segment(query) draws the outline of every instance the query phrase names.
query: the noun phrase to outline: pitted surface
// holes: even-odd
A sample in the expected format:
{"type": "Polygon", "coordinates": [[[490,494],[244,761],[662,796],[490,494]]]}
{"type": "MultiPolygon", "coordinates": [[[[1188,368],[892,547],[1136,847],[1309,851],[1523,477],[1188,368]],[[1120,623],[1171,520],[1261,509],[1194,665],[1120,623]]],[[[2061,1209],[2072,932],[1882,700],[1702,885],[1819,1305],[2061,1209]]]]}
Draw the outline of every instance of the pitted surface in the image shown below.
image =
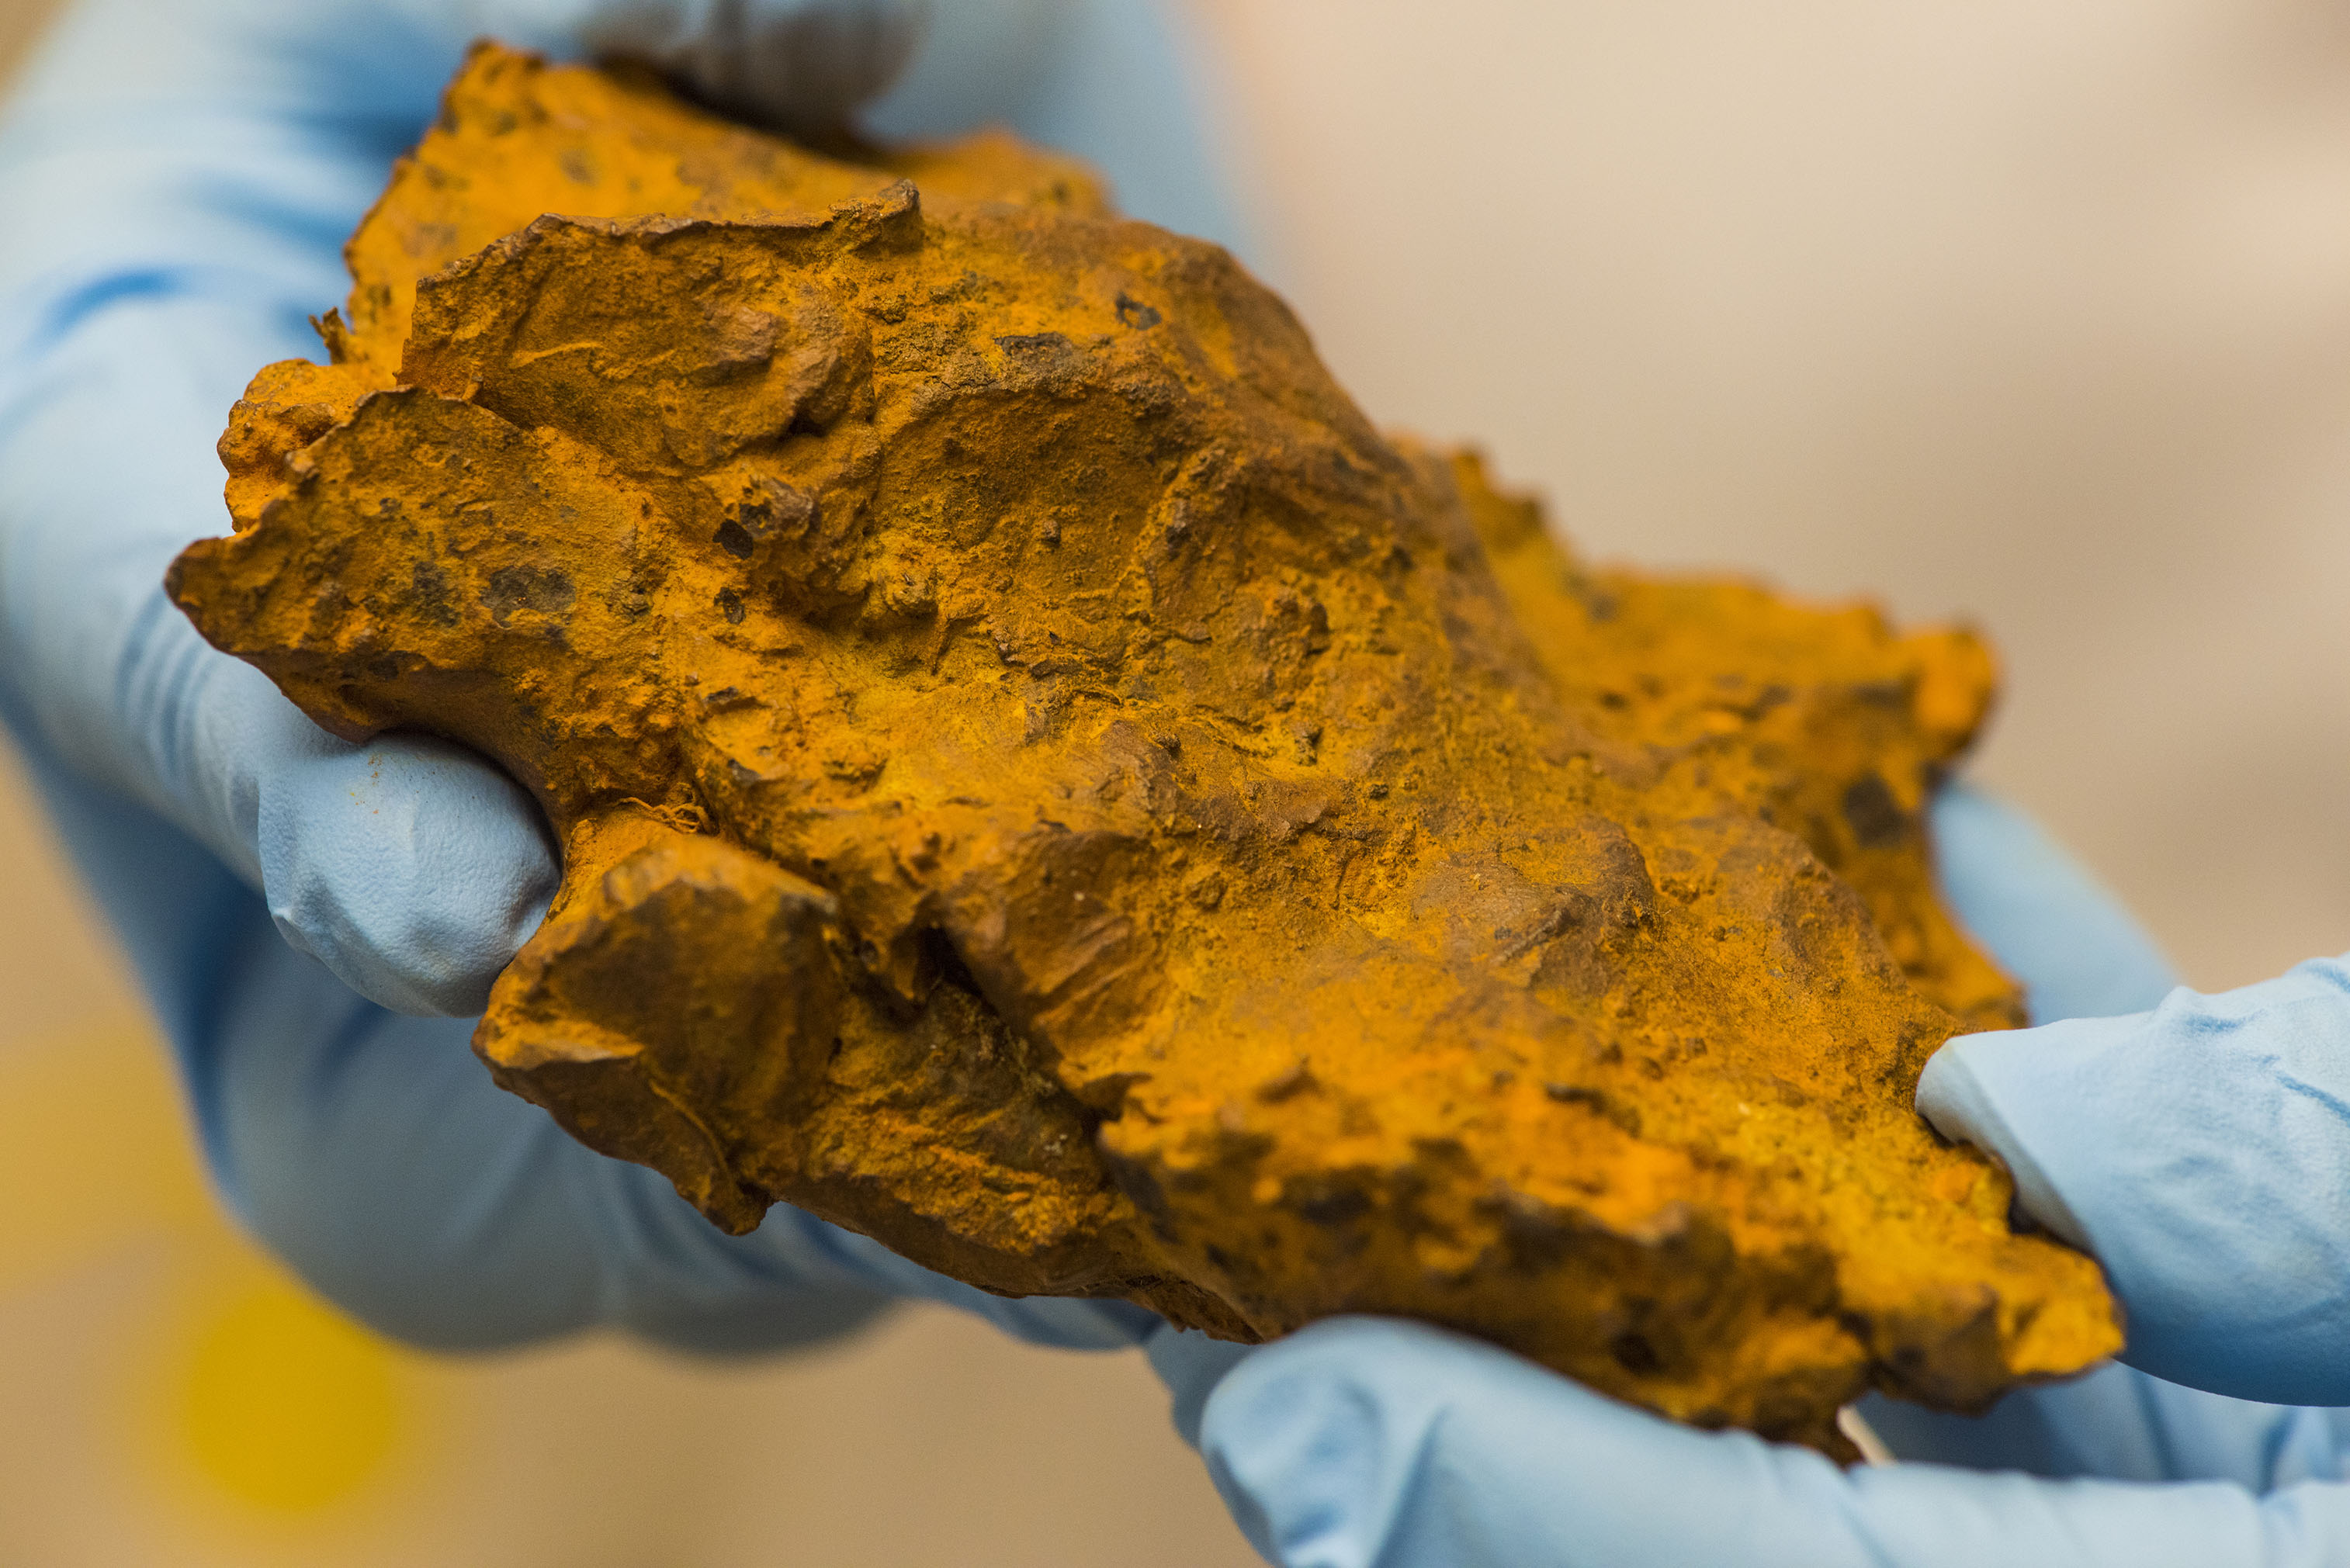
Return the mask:
{"type": "Polygon", "coordinates": [[[2010,1235],[2002,1173],[1931,1136],[1908,1106],[1922,1061],[1952,1031],[2013,1021],[2015,994],[1933,899],[1920,808],[1990,701],[1991,660],[1963,632],[1897,635],[1869,608],[1810,609],[1742,585],[1587,570],[1475,462],[1381,436],[1329,379],[1289,311],[1217,248],[1120,219],[1083,169],[999,138],[841,162],[712,119],[639,80],[482,48],[353,243],[350,325],[328,324],[334,363],[264,369],[223,438],[236,535],[192,548],[172,585],[197,625],[343,735],[421,728],[477,747],[534,791],[566,845],[563,895],[495,992],[476,1043],[496,1075],[598,1148],[654,1166],[730,1230],[787,1199],[991,1290],[1127,1296],[1226,1337],[1258,1339],[1336,1312],[1403,1313],[1480,1334],[1653,1409],[1835,1447],[1833,1410],[1868,1386],[1961,1407],[2111,1354],[2119,1337],[2094,1264],[2047,1239],[2010,1235]]]}

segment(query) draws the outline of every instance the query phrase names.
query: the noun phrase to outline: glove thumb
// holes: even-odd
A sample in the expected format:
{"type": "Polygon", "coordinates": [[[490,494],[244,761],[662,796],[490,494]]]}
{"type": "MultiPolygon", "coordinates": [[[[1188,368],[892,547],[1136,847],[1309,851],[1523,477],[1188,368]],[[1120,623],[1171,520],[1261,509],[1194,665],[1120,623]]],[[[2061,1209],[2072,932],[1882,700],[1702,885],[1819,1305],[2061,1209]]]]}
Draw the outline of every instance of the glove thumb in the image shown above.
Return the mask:
{"type": "Polygon", "coordinates": [[[2322,960],[2262,984],[2208,997],[2180,988],[2152,1012],[1956,1039],[1928,1064],[1917,1106],[1944,1136],[1975,1144],[2009,1166],[2023,1209],[2100,1261],[2130,1321],[2126,1363],[2166,1380],[2253,1401],[2334,1406],[2350,1403],[2350,1366],[2340,1355],[2350,1324],[2350,968],[2322,960]]]}

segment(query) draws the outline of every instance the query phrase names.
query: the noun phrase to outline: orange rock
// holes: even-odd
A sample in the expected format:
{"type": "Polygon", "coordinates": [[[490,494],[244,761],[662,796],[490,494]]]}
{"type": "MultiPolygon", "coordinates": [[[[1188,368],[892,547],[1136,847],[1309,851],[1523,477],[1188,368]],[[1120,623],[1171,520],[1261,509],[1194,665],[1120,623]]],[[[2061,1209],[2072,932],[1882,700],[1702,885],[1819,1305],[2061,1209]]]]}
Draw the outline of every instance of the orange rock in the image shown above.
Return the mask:
{"type": "Polygon", "coordinates": [[[476,1044],[496,1076],[597,1148],[653,1166],[730,1231],[786,1199],[992,1291],[1124,1296],[1222,1336],[1253,1341],[1337,1312],[1401,1313],[1478,1334],[1654,1410],[1835,1447],[1833,1411],[1868,1386],[1959,1408],[2109,1355],[2118,1334],[2095,1265],[2048,1240],[2010,1234],[2004,1175],[1928,1132],[1908,1104],[1921,1062],[1954,1029],[2011,1022],[2016,995],[1935,904],[1919,810],[1989,701],[1989,657],[1963,632],[1896,636],[1870,609],[1806,609],[1738,583],[1650,580],[1581,567],[1474,461],[1383,440],[1328,377],[1287,309],[1217,248],[1118,218],[1082,169],[997,138],[843,163],[706,117],[648,82],[483,47],[351,245],[351,325],[326,324],[334,363],[264,369],[223,439],[236,535],[192,547],[171,586],[197,625],[343,736],[416,727],[477,747],[536,793],[566,847],[561,898],[495,992],[476,1044]]]}

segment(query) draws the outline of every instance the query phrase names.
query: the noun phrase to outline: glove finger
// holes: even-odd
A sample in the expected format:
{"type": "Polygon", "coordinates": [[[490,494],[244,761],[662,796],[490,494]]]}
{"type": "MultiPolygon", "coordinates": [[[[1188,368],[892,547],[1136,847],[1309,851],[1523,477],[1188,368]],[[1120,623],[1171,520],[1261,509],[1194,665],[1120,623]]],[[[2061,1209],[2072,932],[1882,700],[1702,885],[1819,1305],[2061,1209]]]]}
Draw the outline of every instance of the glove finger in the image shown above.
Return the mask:
{"type": "Polygon", "coordinates": [[[421,735],[390,735],[357,747],[320,736],[323,743],[286,758],[261,782],[256,825],[259,863],[269,909],[280,933],[366,998],[401,1013],[470,1016],[484,1011],[493,981],[536,929],[559,881],[558,857],[539,813],[526,793],[490,764],[458,745],[421,735]]]}
{"type": "Polygon", "coordinates": [[[2113,895],[2027,816],[1960,780],[1938,792],[1929,812],[1939,885],[1952,913],[2025,988],[2033,1023],[2136,1012],[2155,1006],[2176,982],[2172,969],[2156,943],[2113,895]]]}
{"type": "Polygon", "coordinates": [[[2071,1020],[2031,1031],[1958,1038],[1931,1059],[1918,1086],[1918,1106],[1945,1136],[1971,1142],[2003,1160],[2015,1176],[2019,1199],[2042,1222],[2097,1256],[2129,1316],[2128,1363],[2168,1380],[2242,1398],[2290,1404],[2350,1404],[2350,1370],[2338,1353],[2350,1331],[2350,967],[2321,960],[2273,981],[2212,996],[2178,990],[2155,1011],[2120,1018],[2071,1020]]]}
{"type": "Polygon", "coordinates": [[[123,936],[177,1059],[214,1182],[261,1241],[343,1308],[402,1339],[454,1349],[514,1345],[594,1325],[624,1325],[686,1345],[786,1344],[870,1312],[879,1299],[845,1271],[729,1241],[701,1220],[651,1171],[598,1157],[564,1136],[539,1110],[495,1088],[470,1051],[468,1023],[397,1017],[371,1005],[277,938],[262,901],[208,850],[154,815],[77,780],[5,702],[29,771],[109,920],[123,936]]]}
{"type": "Polygon", "coordinates": [[[858,1236],[780,1204],[752,1236],[730,1239],[707,1223],[654,1171],[595,1154],[563,1133],[542,1111],[495,1087],[471,1052],[468,1022],[398,1017],[371,1005],[277,938],[261,900],[208,851],[151,813],[93,789],[64,768],[0,689],[0,717],[16,728],[30,774],[112,925],[122,934],[178,1061],[213,1179],[262,1242],[345,1309],[398,1337],[450,1349],[514,1345],[597,1325],[623,1327],[684,1349],[721,1352],[783,1346],[858,1322],[889,1296],[919,1296],[972,1311],[1031,1343],[1112,1349],[1136,1343],[1158,1320],[1123,1303],[1000,1298],[922,1269],[858,1236]]]}
{"type": "Polygon", "coordinates": [[[496,768],[459,746],[425,736],[393,735],[357,747],[327,733],[303,715],[260,672],[211,649],[158,590],[151,590],[125,664],[140,673],[117,701],[140,747],[133,776],[150,782],[149,799],[265,895],[281,933],[365,997],[408,1014],[466,1015],[482,1012],[492,982],[536,927],[559,880],[559,860],[535,803],[496,768]]]}
{"type": "MultiPolygon", "coordinates": [[[[2074,858],[2022,814],[1960,781],[1939,792],[1929,812],[1939,885],[1954,915],[2025,988],[2033,1023],[2139,1012],[2156,1005],[2176,982],[2168,961],[2122,906],[2074,858]]],[[[2004,1159],[2018,1184],[2018,1203],[2028,1214],[2076,1246],[2087,1246],[2085,1230],[2039,1162],[2019,1144],[1960,1052],[1930,1064],[1918,1087],[1918,1107],[1946,1136],[1973,1144],[2004,1159]]]]}
{"type": "Polygon", "coordinates": [[[2339,1561],[2350,1546],[2350,1491],[2337,1486],[2299,1486],[2261,1500],[2220,1482],[2151,1487],[2101,1481],[2054,1482],[1915,1466],[1842,1471],[1820,1456],[1735,1433],[1700,1433],[1617,1404],[1494,1348],[1409,1323],[1335,1319],[1237,1358],[1187,1347],[1171,1330],[1151,1342],[1151,1356],[1182,1403],[1200,1407],[1199,1447],[1236,1519],[1259,1550],[1285,1568],[1467,1568],[1468,1564],[1536,1563],[1575,1568],[1654,1563],[1885,1568],[2126,1564],[2133,1568],[2293,1568],[2339,1561]]]}

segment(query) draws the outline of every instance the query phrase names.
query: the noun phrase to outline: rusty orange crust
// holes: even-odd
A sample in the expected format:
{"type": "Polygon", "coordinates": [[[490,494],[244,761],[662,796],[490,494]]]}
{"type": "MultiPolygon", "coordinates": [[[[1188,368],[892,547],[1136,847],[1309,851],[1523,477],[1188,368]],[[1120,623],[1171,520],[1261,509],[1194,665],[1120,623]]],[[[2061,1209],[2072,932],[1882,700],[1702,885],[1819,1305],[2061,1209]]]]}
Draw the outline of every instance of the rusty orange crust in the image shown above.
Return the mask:
{"type": "Polygon", "coordinates": [[[1478,1334],[1654,1410],[1835,1447],[1832,1412],[1867,1386],[1962,1408],[2114,1351],[2115,1312],[2089,1260],[2006,1227],[2006,1179],[1970,1150],[1939,1146],[1908,1106],[1921,1062],[1955,1028],[2012,1022],[2017,996],[1935,904],[1919,810],[1989,701],[1990,660],[1963,632],[1897,636],[1868,608],[1808,609],[1733,582],[1652,580],[1582,567],[1475,461],[1382,438],[1329,379],[1288,310],[1217,248],[1118,218],[1084,170],[1000,138],[843,163],[706,117],[631,75],[563,68],[484,46],[352,243],[351,325],[328,324],[333,362],[262,370],[223,441],[236,535],[192,547],[171,587],[196,624],[346,737],[412,726],[478,747],[534,790],[566,846],[561,898],[497,988],[476,1044],[497,1076],[596,1147],[653,1166],[730,1231],[787,1199],[991,1291],[1125,1296],[1221,1335],[1252,1341],[1337,1312],[1401,1313],[1478,1334]]]}

